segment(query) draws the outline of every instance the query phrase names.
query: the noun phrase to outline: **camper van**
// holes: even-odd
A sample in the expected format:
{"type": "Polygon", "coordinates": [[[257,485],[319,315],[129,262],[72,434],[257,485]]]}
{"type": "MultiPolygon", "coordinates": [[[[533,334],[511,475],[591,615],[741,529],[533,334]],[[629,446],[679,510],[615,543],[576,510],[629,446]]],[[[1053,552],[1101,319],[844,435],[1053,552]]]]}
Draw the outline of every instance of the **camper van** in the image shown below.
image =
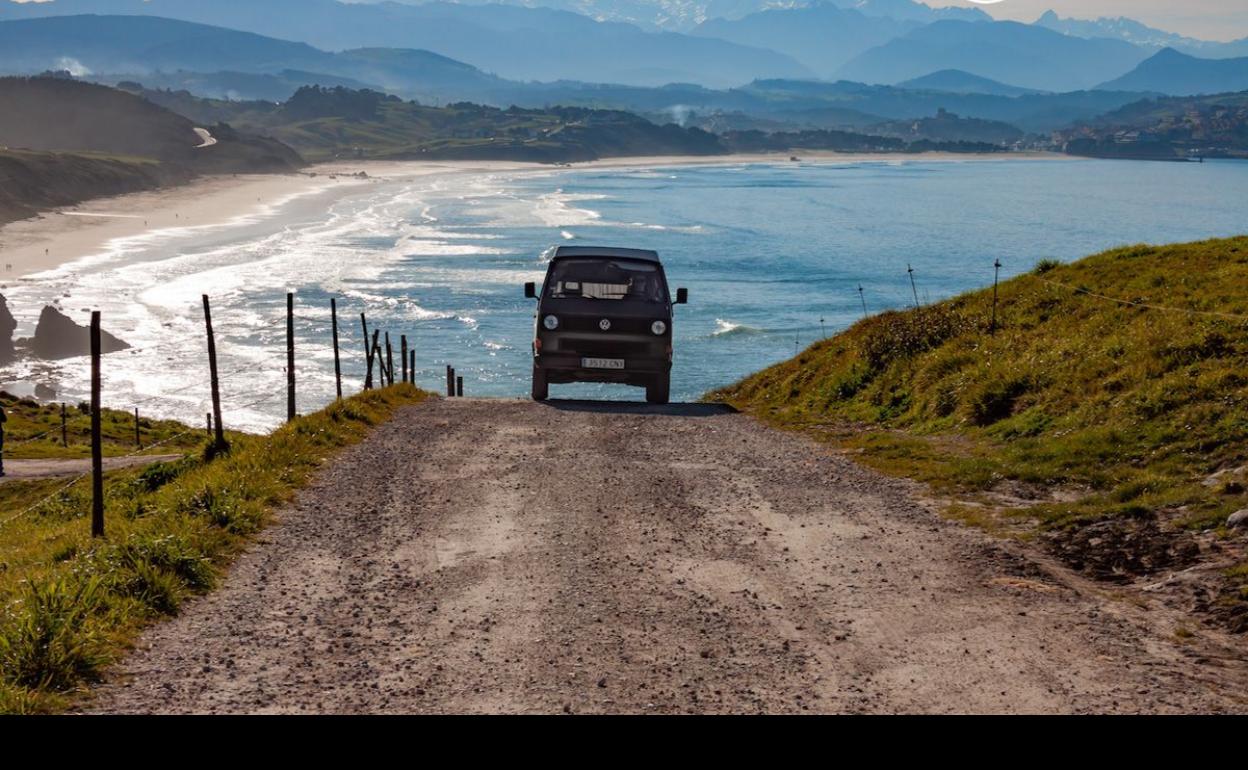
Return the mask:
{"type": "Polygon", "coordinates": [[[546,401],[550,384],[581,382],[619,383],[646,388],[647,402],[665,404],[669,400],[673,345],[673,306],[687,303],[687,289],[677,289],[674,301],[670,294],[663,267],[656,252],[636,249],[595,247],[556,247],[549,254],[549,266],[540,293],[535,283],[525,284],[525,296],[537,300],[533,346],[532,399],[546,401]]]}

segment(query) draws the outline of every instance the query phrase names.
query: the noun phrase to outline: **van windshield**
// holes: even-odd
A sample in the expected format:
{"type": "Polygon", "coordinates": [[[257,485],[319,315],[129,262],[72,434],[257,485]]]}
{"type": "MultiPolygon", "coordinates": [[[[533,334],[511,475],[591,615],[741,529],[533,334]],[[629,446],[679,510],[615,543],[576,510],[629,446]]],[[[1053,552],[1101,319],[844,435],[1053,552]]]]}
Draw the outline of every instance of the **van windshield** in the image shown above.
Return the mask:
{"type": "Polygon", "coordinates": [[[547,290],[549,298],[577,298],[601,300],[629,300],[659,303],[666,303],[668,298],[665,282],[657,264],[638,260],[620,259],[566,258],[556,262],[547,281],[547,290]]]}

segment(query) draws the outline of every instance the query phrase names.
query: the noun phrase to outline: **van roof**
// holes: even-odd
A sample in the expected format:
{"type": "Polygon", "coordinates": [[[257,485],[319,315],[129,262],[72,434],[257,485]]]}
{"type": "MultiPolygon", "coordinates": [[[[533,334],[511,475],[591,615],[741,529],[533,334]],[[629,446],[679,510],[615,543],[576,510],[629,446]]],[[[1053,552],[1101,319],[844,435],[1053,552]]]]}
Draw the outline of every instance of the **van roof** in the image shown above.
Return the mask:
{"type": "Polygon", "coordinates": [[[609,247],[579,246],[560,246],[555,248],[554,252],[551,257],[552,260],[567,257],[594,257],[625,258],[659,263],[659,257],[656,251],[649,250],[609,247]]]}

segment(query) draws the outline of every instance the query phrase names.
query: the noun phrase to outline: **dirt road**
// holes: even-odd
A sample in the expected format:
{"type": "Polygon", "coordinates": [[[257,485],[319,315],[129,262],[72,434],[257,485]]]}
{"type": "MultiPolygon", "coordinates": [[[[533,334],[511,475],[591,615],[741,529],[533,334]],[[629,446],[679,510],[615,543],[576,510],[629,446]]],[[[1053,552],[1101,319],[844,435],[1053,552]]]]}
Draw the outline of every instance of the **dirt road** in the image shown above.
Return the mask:
{"type": "Polygon", "coordinates": [[[1170,619],[1008,551],[980,533],[943,521],[918,502],[916,487],[879,476],[806,440],[709,406],[646,407],[579,403],[453,400],[412,407],[333,463],[242,559],[221,588],[150,632],[88,706],[103,712],[1183,712],[1248,711],[1248,670],[1227,639],[1203,630],[1181,641],[1170,619]]]}
{"type": "MultiPolygon", "coordinates": [[[[6,475],[0,478],[0,483],[13,481],[65,477],[80,475],[91,471],[91,458],[79,459],[58,459],[6,460],[4,464],[6,475]]],[[[145,455],[129,457],[103,458],[103,469],[109,471],[171,461],[179,459],[184,455],[172,454],[164,455],[145,455]]]]}

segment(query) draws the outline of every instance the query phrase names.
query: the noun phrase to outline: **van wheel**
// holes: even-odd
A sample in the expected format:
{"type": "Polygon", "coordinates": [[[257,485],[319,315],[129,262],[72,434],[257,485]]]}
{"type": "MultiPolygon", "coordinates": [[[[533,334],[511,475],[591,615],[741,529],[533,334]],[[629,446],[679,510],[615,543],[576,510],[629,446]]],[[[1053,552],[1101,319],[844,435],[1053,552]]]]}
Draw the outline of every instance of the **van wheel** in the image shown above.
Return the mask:
{"type": "Polygon", "coordinates": [[[536,401],[545,401],[548,397],[548,385],[546,373],[534,365],[532,372],[532,399],[536,401]]]}
{"type": "Polygon", "coordinates": [[[669,404],[670,382],[670,375],[657,375],[646,387],[646,397],[648,402],[654,404],[669,404]]]}

